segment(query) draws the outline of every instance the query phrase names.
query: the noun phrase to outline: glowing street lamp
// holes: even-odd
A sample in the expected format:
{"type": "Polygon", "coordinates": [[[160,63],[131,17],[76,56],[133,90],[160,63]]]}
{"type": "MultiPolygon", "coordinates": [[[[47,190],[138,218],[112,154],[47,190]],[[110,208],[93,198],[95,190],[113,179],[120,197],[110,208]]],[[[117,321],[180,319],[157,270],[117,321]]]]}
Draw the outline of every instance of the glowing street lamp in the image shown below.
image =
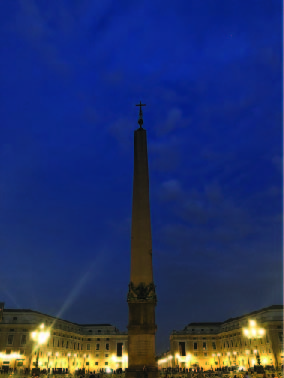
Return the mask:
{"type": "Polygon", "coordinates": [[[175,356],[177,363],[178,368],[179,366],[179,360],[180,356],[177,352],[175,355],[175,356]]]}
{"type": "Polygon", "coordinates": [[[248,365],[250,368],[249,355],[249,350],[246,350],[245,353],[247,354],[248,360],[248,365]]]}
{"type": "Polygon", "coordinates": [[[70,356],[71,358],[71,353],[69,353],[67,354],[68,358],[68,372],[70,369],[69,362],[70,356]]]}
{"type": "Polygon", "coordinates": [[[217,353],[218,360],[219,364],[219,368],[221,368],[220,362],[220,358],[221,354],[219,353],[217,353]]]}
{"type": "Polygon", "coordinates": [[[238,352],[234,351],[233,350],[234,360],[235,365],[236,365],[236,361],[237,353],[238,352]]]}
{"type": "Polygon", "coordinates": [[[229,366],[231,366],[230,353],[231,352],[227,352],[228,359],[229,363],[229,366]]]}
{"type": "Polygon", "coordinates": [[[186,356],[187,368],[191,366],[191,354],[187,354],[186,356]]]}
{"type": "Polygon", "coordinates": [[[52,353],[50,352],[49,351],[47,355],[48,357],[47,368],[49,368],[49,360],[52,353]]]}
{"type": "Polygon", "coordinates": [[[86,354],[84,354],[83,357],[84,357],[83,364],[83,368],[85,368],[85,364],[86,354]]]}
{"type": "Polygon", "coordinates": [[[55,370],[57,367],[57,358],[59,355],[59,354],[57,351],[55,354],[56,358],[55,365],[55,370]]]}
{"type": "Polygon", "coordinates": [[[41,345],[47,342],[47,341],[50,336],[50,332],[44,330],[44,324],[42,323],[39,328],[39,330],[37,330],[31,333],[31,338],[37,342],[37,356],[35,364],[35,367],[38,368],[39,355],[40,345],[41,345]]]}
{"type": "MultiPolygon", "coordinates": [[[[248,328],[243,328],[243,332],[244,336],[250,339],[251,338],[260,338],[264,336],[265,334],[265,329],[258,326],[256,320],[250,319],[248,320],[249,326],[248,328]]],[[[254,352],[255,356],[257,354],[257,359],[259,366],[260,364],[260,358],[259,354],[257,350],[255,350],[254,352]]],[[[248,364],[250,367],[249,361],[249,357],[248,360],[248,364]]],[[[248,355],[247,351],[246,352],[248,355]]]]}
{"type": "Polygon", "coordinates": [[[265,329],[260,327],[258,327],[257,322],[254,320],[249,320],[248,323],[249,323],[249,327],[247,328],[243,328],[243,333],[245,337],[250,338],[260,338],[264,336],[265,334],[265,329]]]}
{"type": "Polygon", "coordinates": [[[215,360],[216,354],[214,353],[213,352],[212,356],[214,359],[214,366],[215,364],[215,360]]]}

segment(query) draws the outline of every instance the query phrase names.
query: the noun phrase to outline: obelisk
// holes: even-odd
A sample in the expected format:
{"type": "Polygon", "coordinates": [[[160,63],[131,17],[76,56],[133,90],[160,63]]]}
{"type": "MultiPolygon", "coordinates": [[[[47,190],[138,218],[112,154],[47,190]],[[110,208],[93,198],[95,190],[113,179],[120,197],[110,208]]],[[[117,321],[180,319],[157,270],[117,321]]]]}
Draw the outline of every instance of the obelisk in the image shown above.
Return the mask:
{"type": "Polygon", "coordinates": [[[132,214],[131,247],[131,266],[129,290],[127,299],[129,308],[128,339],[128,366],[126,378],[141,378],[145,377],[154,378],[158,378],[158,370],[155,358],[155,335],[157,327],[155,323],[155,308],[157,301],[153,279],[152,258],[152,245],[149,194],[149,181],[146,130],[142,128],[143,122],[142,105],[140,100],[140,109],[138,122],[140,127],[134,131],[134,168],[133,191],[132,214]]]}

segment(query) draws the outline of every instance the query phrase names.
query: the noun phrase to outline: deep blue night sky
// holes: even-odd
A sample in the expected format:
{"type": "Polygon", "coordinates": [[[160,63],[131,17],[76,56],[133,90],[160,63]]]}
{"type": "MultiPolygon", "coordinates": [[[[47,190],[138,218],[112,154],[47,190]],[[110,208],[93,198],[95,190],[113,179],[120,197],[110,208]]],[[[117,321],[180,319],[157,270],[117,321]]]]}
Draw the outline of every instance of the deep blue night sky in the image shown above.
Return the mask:
{"type": "Polygon", "coordinates": [[[274,304],[282,304],[282,4],[280,0],[147,0],[143,1],[79,0],[8,0],[0,4],[0,115],[0,256],[0,301],[5,301],[5,308],[28,308],[79,323],[111,323],[125,331],[128,321],[127,295],[130,270],[130,240],[133,162],[133,131],[137,128],[138,110],[135,106],[140,100],[145,103],[144,122],[148,137],[154,276],[157,287],[157,352],[167,349],[171,330],[183,328],[188,322],[221,321],[274,304]]]}

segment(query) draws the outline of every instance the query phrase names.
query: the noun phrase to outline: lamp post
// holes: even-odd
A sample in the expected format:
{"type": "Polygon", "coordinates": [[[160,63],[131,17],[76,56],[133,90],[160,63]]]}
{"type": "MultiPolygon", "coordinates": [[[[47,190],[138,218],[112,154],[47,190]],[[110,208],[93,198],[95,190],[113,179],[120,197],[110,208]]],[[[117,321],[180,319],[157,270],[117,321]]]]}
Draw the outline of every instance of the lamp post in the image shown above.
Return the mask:
{"type": "Polygon", "coordinates": [[[36,341],[37,343],[37,355],[35,364],[35,368],[39,369],[38,368],[39,356],[40,345],[46,343],[50,335],[50,333],[49,331],[45,331],[44,328],[45,327],[43,323],[42,323],[39,328],[39,330],[33,331],[31,334],[32,339],[36,341]]]}
{"type": "Polygon", "coordinates": [[[57,351],[55,354],[56,358],[55,365],[55,370],[57,367],[57,358],[59,355],[59,354],[57,351]]]}
{"type": "Polygon", "coordinates": [[[176,360],[175,368],[176,367],[180,368],[179,367],[179,359],[180,355],[177,353],[175,354],[176,360]]]}
{"type": "Polygon", "coordinates": [[[221,368],[220,363],[220,353],[217,353],[218,360],[219,364],[219,368],[221,368]]]}
{"type": "Polygon", "coordinates": [[[191,366],[191,354],[187,354],[186,356],[187,368],[190,368],[191,366]]]}
{"type": "Polygon", "coordinates": [[[76,359],[77,355],[78,354],[74,353],[74,359],[75,371],[77,369],[77,365],[76,364],[77,360],[76,359]]]}
{"type": "Polygon", "coordinates": [[[68,372],[70,372],[69,360],[71,355],[71,353],[69,353],[67,354],[68,358],[68,372]]]}
{"type": "Polygon", "coordinates": [[[246,350],[245,353],[247,354],[248,360],[248,367],[250,367],[249,356],[249,350],[246,350]]]}
{"type": "MultiPolygon", "coordinates": [[[[250,339],[253,338],[260,338],[264,336],[265,334],[265,329],[258,326],[256,320],[250,319],[248,321],[248,328],[243,328],[243,335],[248,338],[250,339]]],[[[249,359],[248,357],[248,359],[248,364],[250,368],[249,359]]],[[[260,357],[259,360],[259,364],[258,364],[260,367],[260,357]]],[[[246,354],[248,354],[247,352],[246,350],[246,354]]],[[[257,351],[256,352],[257,354],[257,351]]]]}
{"type": "Polygon", "coordinates": [[[215,360],[216,354],[214,352],[212,355],[214,359],[214,369],[215,367],[215,360]]]}
{"type": "Polygon", "coordinates": [[[86,354],[84,354],[83,357],[84,357],[83,364],[83,370],[85,368],[85,364],[86,354]]]}
{"type": "Polygon", "coordinates": [[[49,361],[51,354],[51,352],[48,352],[47,357],[48,355],[47,369],[49,369],[49,361]]]}
{"type": "Polygon", "coordinates": [[[233,350],[234,360],[235,365],[237,365],[236,360],[237,353],[238,352],[234,351],[233,350]]]}

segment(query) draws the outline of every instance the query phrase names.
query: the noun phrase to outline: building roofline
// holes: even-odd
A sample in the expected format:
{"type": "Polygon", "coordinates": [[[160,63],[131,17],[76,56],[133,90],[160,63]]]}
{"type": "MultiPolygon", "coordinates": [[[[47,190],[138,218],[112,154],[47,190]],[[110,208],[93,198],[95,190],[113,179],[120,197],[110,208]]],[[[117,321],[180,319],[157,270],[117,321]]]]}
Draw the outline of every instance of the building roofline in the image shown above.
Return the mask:
{"type": "Polygon", "coordinates": [[[264,311],[272,310],[281,309],[283,310],[284,306],[282,305],[270,305],[272,306],[265,307],[259,310],[256,310],[252,312],[242,315],[238,317],[230,318],[224,321],[223,323],[227,323],[233,321],[249,316],[258,314],[264,311]]]}
{"type": "Polygon", "coordinates": [[[219,325],[220,326],[223,324],[227,323],[240,319],[244,318],[248,316],[256,315],[264,311],[272,310],[281,309],[283,310],[284,306],[282,305],[270,305],[272,306],[265,307],[259,310],[258,310],[242,315],[238,317],[230,318],[222,322],[210,322],[194,323],[190,323],[184,328],[191,326],[211,326],[209,325],[215,326],[219,325]]]}
{"type": "Polygon", "coordinates": [[[111,324],[107,323],[102,323],[98,324],[94,323],[95,324],[78,324],[83,327],[87,327],[88,325],[88,327],[95,326],[109,326],[116,327],[111,324]]]}
{"type": "Polygon", "coordinates": [[[112,325],[107,323],[101,324],[103,323],[95,324],[81,324],[73,322],[60,318],[49,315],[35,310],[27,309],[5,309],[5,307],[3,311],[4,315],[7,312],[20,312],[33,313],[46,316],[56,320],[63,321],[71,324],[77,326],[81,327],[92,326],[111,326],[115,327],[112,325]]]}
{"type": "Polygon", "coordinates": [[[190,323],[186,326],[188,327],[189,326],[214,326],[220,325],[223,323],[221,322],[202,322],[200,323],[190,323]]]}

